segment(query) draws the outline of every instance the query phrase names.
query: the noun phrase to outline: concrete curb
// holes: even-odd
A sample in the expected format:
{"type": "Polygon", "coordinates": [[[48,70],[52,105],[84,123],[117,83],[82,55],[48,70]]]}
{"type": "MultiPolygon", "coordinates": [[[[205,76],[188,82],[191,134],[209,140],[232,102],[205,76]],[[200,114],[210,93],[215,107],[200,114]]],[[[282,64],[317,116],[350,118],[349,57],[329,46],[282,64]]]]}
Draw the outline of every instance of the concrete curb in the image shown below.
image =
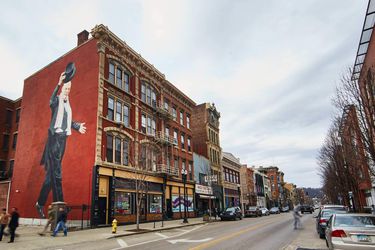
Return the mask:
{"type": "Polygon", "coordinates": [[[120,237],[133,236],[131,235],[144,234],[154,232],[162,231],[167,230],[178,228],[180,228],[192,226],[206,224],[218,222],[220,222],[220,220],[216,221],[207,222],[207,221],[190,224],[183,225],[179,225],[167,227],[151,229],[147,231],[135,232],[130,232],[126,233],[116,234],[106,237],[106,239],[111,239],[120,237]]]}

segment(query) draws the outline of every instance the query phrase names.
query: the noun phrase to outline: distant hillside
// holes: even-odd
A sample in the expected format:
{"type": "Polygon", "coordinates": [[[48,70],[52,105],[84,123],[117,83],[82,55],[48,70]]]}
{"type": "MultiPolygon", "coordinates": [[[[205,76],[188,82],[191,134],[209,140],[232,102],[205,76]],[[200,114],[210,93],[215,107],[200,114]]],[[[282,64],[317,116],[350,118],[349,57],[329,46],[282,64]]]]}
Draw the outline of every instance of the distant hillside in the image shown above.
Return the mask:
{"type": "Polygon", "coordinates": [[[314,198],[322,198],[323,196],[323,194],[321,188],[313,188],[307,187],[309,188],[303,188],[303,189],[306,195],[307,193],[309,197],[314,198]]]}

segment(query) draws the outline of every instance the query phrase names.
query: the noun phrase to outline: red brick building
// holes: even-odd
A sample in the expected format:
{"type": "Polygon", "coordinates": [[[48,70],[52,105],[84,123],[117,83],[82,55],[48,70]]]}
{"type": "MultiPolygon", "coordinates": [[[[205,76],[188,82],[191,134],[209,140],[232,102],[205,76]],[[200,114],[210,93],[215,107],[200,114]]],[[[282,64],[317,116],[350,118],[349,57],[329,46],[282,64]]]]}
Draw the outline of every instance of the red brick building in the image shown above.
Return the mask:
{"type": "Polygon", "coordinates": [[[347,184],[351,186],[351,190],[353,193],[353,200],[355,208],[360,211],[364,208],[363,207],[368,205],[365,197],[371,197],[371,181],[369,173],[369,169],[366,157],[363,143],[361,139],[361,132],[358,124],[358,120],[355,107],[354,105],[350,105],[345,109],[343,114],[342,121],[340,129],[340,134],[342,145],[342,149],[344,153],[346,166],[349,167],[350,175],[354,177],[353,179],[354,183],[347,184]]]}
{"type": "Polygon", "coordinates": [[[202,103],[202,104],[195,106],[192,115],[192,127],[194,152],[207,158],[210,162],[210,175],[215,178],[212,183],[213,193],[216,198],[212,202],[212,207],[216,208],[220,211],[224,208],[223,189],[222,151],[220,144],[220,114],[217,110],[214,104],[206,103],[202,103]]]}
{"type": "MultiPolygon", "coordinates": [[[[32,75],[25,80],[22,99],[21,120],[19,127],[19,145],[16,153],[14,171],[11,188],[10,205],[18,207],[23,218],[37,218],[38,214],[34,208],[45,173],[40,163],[47,136],[50,118],[49,100],[61,73],[69,62],[74,62],[77,70],[72,82],[72,87],[69,98],[74,121],[85,122],[87,129],[86,134],[79,134],[74,131],[68,138],[62,165],[62,179],[65,202],[74,208],[89,205],[90,209],[85,212],[84,219],[91,221],[92,225],[107,224],[115,217],[120,223],[133,223],[136,219],[136,191],[135,184],[140,172],[135,171],[137,165],[144,164],[151,166],[149,171],[143,171],[146,192],[142,199],[140,211],[141,221],[161,220],[163,216],[171,218],[182,218],[186,204],[189,216],[194,216],[194,187],[193,146],[191,126],[191,117],[195,103],[166,79],[163,74],[103,25],[99,25],[91,30],[92,38],[86,30],[78,34],[78,46],[32,75]],[[186,200],[181,175],[181,169],[187,169],[186,200]]],[[[80,219],[81,211],[71,211],[70,219],[80,219]]]]}
{"type": "Polygon", "coordinates": [[[246,164],[243,164],[240,170],[240,176],[242,192],[242,202],[244,203],[244,207],[251,206],[255,206],[257,201],[257,195],[254,188],[255,187],[254,180],[254,169],[252,168],[248,168],[246,164]]]}
{"type": "Polygon", "coordinates": [[[284,180],[283,175],[284,177],[284,173],[280,171],[278,167],[274,166],[269,166],[271,167],[262,168],[264,167],[257,168],[257,170],[267,175],[270,180],[271,186],[271,195],[270,200],[271,206],[281,206],[282,200],[282,184],[284,180]]]}
{"type": "Polygon", "coordinates": [[[18,125],[20,121],[20,114],[21,98],[14,101],[0,96],[0,143],[1,147],[0,152],[0,208],[7,208],[9,197],[10,185],[11,181],[10,180],[12,176],[14,164],[15,154],[17,146],[18,136],[18,125]]]}

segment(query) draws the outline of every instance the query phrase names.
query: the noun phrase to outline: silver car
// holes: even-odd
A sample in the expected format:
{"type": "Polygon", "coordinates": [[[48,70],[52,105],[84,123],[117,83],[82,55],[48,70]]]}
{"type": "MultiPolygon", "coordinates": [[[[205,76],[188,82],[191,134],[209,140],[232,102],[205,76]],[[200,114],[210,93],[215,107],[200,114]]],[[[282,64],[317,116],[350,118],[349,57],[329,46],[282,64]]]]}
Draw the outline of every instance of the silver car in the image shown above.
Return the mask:
{"type": "Polygon", "coordinates": [[[333,214],[328,222],[325,235],[327,245],[329,249],[346,249],[350,250],[355,249],[365,250],[370,249],[375,250],[375,215],[365,214],[333,214]]]}

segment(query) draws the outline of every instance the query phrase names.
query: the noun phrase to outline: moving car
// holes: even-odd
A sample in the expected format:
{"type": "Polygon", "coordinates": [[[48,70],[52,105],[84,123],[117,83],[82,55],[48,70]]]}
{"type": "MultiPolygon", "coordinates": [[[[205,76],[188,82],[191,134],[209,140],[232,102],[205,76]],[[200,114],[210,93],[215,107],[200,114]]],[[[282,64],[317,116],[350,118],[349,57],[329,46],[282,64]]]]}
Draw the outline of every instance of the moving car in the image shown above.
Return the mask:
{"type": "Polygon", "coordinates": [[[323,209],[319,214],[316,219],[316,228],[318,235],[319,233],[320,238],[324,238],[325,236],[325,231],[327,224],[328,221],[333,214],[340,213],[346,213],[346,211],[338,210],[323,209]]]}
{"type": "Polygon", "coordinates": [[[329,221],[327,226],[326,233],[326,242],[329,249],[361,249],[365,250],[370,249],[375,249],[375,216],[368,214],[334,214],[329,221]]]}
{"type": "Polygon", "coordinates": [[[252,207],[247,207],[249,208],[245,210],[245,216],[248,217],[255,217],[262,216],[262,211],[258,208],[260,207],[254,206],[250,206],[252,207]]]}
{"type": "Polygon", "coordinates": [[[278,207],[273,207],[269,210],[270,214],[280,214],[280,211],[278,207]]]}
{"type": "Polygon", "coordinates": [[[311,206],[309,205],[301,205],[300,207],[300,211],[303,215],[306,211],[307,212],[311,214],[312,214],[313,210],[311,206]]]}
{"type": "Polygon", "coordinates": [[[240,208],[238,207],[227,207],[221,214],[220,212],[219,218],[220,216],[221,220],[231,220],[229,219],[235,220],[239,219],[242,220],[242,213],[240,208]]]}
{"type": "Polygon", "coordinates": [[[270,214],[269,210],[266,208],[261,208],[262,216],[269,216],[270,214]]]}

